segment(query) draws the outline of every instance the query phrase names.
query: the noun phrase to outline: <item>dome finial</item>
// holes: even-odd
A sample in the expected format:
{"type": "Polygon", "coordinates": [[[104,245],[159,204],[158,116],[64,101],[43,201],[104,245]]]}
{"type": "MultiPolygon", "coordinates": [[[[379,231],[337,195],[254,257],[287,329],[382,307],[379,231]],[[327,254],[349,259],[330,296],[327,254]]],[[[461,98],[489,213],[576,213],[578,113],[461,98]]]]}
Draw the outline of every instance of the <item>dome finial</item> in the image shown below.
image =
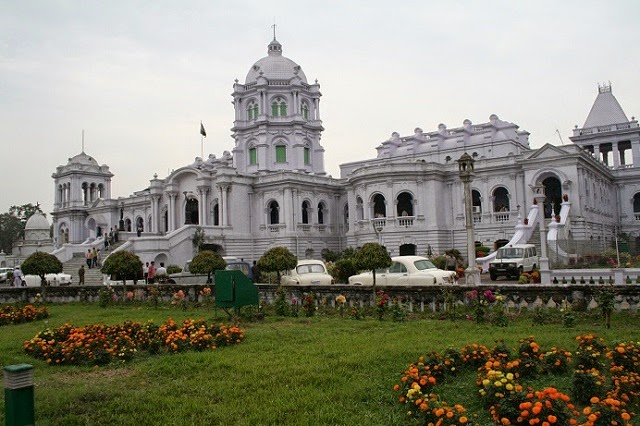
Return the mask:
{"type": "Polygon", "coordinates": [[[274,24],[272,25],[273,31],[273,39],[275,42],[276,38],[276,29],[275,16],[274,19],[274,24]]]}

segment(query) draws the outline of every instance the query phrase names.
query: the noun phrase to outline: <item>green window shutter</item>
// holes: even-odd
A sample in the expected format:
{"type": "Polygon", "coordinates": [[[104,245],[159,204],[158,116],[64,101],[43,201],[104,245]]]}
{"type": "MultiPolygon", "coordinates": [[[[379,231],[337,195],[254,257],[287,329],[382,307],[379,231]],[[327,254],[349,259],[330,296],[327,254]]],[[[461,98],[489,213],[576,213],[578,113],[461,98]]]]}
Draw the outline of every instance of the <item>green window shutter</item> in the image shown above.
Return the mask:
{"type": "Polygon", "coordinates": [[[303,115],[303,118],[306,120],[308,120],[308,107],[307,109],[306,105],[303,105],[302,111],[303,115]]]}
{"type": "Polygon", "coordinates": [[[253,110],[253,115],[256,120],[258,117],[258,111],[259,113],[258,105],[254,105],[253,110]]]}
{"type": "Polygon", "coordinates": [[[280,105],[280,116],[285,117],[287,116],[287,107],[286,103],[282,102],[280,105]]]}
{"type": "Polygon", "coordinates": [[[287,159],[286,158],[286,146],[276,146],[276,163],[286,163],[287,159]]]}
{"type": "Polygon", "coordinates": [[[305,165],[309,165],[310,163],[310,150],[308,147],[304,147],[304,163],[305,165]]]}
{"type": "Polygon", "coordinates": [[[249,161],[250,165],[256,165],[257,163],[257,152],[256,148],[250,148],[249,151],[249,161]]]}
{"type": "Polygon", "coordinates": [[[253,114],[252,107],[249,107],[248,110],[248,120],[252,120],[253,116],[253,114]]]}
{"type": "Polygon", "coordinates": [[[275,117],[279,116],[278,115],[279,107],[278,109],[278,104],[274,102],[272,105],[272,115],[275,117]]]}

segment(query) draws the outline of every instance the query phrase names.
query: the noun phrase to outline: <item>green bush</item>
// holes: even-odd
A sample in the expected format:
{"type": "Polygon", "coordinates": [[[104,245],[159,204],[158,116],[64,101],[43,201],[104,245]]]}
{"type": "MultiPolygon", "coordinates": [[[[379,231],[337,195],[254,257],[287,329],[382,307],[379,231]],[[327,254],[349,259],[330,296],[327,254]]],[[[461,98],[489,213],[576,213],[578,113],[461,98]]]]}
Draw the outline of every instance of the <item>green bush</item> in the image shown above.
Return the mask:
{"type": "Polygon", "coordinates": [[[173,264],[167,267],[167,273],[170,274],[178,273],[182,272],[182,268],[177,265],[173,264]]]}

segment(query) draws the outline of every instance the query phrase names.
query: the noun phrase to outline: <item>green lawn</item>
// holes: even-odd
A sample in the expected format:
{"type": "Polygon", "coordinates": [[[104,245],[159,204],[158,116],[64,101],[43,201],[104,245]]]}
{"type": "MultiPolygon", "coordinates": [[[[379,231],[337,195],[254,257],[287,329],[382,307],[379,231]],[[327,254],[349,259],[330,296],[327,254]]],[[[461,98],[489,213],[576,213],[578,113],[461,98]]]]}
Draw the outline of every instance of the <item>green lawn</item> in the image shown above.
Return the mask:
{"type": "MultiPolygon", "coordinates": [[[[51,315],[46,324],[42,321],[0,327],[0,362],[3,366],[28,362],[35,367],[36,420],[38,425],[319,425],[392,425],[409,424],[403,410],[395,401],[397,396],[392,390],[408,365],[426,352],[457,348],[475,342],[491,347],[497,339],[503,339],[510,347],[517,347],[519,339],[533,335],[544,350],[554,345],[574,351],[576,335],[589,332],[596,333],[609,343],[615,340],[640,340],[640,317],[623,314],[614,315],[612,329],[605,329],[597,316],[581,316],[575,328],[567,329],[558,324],[533,326],[530,318],[523,318],[503,329],[464,320],[459,321],[416,319],[401,323],[370,318],[360,321],[332,316],[320,316],[312,318],[280,318],[269,315],[264,321],[242,324],[247,339],[241,344],[212,351],[152,356],[141,355],[127,364],[104,367],[55,367],[29,357],[21,351],[22,343],[46,327],[56,327],[66,322],[78,325],[97,323],[116,324],[126,320],[163,322],[169,316],[179,321],[185,318],[212,318],[215,311],[136,307],[112,307],[103,309],[95,305],[55,305],[49,307],[51,315]]],[[[472,413],[479,413],[478,424],[491,424],[488,414],[480,408],[474,373],[470,372],[438,389],[449,403],[461,403],[472,413]]],[[[539,383],[569,389],[569,378],[545,378],[539,383]]],[[[4,424],[4,395],[0,401],[0,422],[4,424]]]]}

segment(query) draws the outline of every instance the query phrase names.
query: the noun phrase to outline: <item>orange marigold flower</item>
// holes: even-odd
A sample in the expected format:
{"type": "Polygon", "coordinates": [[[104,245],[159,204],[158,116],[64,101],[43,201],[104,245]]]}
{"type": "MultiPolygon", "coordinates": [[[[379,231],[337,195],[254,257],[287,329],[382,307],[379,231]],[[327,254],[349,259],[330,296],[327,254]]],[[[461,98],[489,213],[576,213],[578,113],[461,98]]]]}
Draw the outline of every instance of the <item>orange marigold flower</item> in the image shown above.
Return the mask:
{"type": "Polygon", "coordinates": [[[548,423],[555,424],[557,421],[557,417],[553,415],[549,415],[547,418],[547,420],[550,422],[548,423]]]}
{"type": "Polygon", "coordinates": [[[459,423],[462,424],[466,424],[468,421],[467,417],[463,416],[459,418],[459,423]]]}

